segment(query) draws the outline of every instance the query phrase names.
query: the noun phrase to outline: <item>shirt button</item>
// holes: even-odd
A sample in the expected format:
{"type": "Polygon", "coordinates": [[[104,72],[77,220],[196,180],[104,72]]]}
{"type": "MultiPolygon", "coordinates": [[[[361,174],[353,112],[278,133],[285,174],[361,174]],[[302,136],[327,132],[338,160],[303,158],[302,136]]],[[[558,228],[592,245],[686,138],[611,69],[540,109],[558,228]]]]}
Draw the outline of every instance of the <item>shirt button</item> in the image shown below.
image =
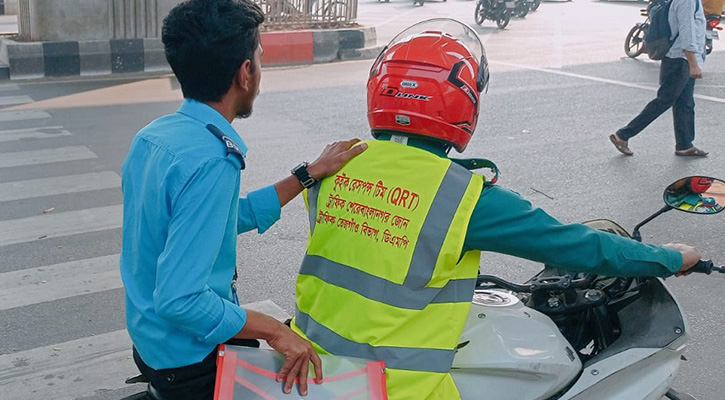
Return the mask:
{"type": "Polygon", "coordinates": [[[175,379],[175,377],[173,373],[172,373],[167,376],[167,381],[170,383],[174,381],[175,379]]]}

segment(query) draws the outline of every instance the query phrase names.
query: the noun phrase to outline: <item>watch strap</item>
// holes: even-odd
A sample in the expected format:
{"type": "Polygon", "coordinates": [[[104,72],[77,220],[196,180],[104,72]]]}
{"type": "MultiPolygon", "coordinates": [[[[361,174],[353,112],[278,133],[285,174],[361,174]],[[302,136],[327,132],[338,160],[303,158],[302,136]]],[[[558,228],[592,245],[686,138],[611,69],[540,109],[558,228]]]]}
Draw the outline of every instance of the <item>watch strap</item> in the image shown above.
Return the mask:
{"type": "Polygon", "coordinates": [[[292,170],[292,174],[296,176],[304,188],[309,188],[314,186],[318,181],[311,177],[307,169],[308,164],[307,162],[303,162],[292,170]]]}

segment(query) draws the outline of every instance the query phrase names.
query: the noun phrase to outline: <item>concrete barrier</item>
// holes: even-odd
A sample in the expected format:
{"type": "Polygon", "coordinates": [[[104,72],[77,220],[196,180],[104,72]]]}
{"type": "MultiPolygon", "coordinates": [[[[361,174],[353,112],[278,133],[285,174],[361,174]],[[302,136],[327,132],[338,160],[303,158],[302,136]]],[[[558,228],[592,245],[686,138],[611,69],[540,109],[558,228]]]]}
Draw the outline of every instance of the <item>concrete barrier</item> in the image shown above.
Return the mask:
{"type": "MultiPolygon", "coordinates": [[[[172,72],[165,58],[161,38],[146,38],[95,40],[22,42],[0,37],[0,79],[34,79],[46,77],[103,75],[125,73],[154,72],[172,72]]],[[[268,32],[262,32],[261,41],[265,54],[261,62],[265,66],[295,65],[332,62],[340,60],[372,58],[378,55],[380,49],[372,47],[376,42],[375,27],[360,27],[346,29],[268,32]]]]}

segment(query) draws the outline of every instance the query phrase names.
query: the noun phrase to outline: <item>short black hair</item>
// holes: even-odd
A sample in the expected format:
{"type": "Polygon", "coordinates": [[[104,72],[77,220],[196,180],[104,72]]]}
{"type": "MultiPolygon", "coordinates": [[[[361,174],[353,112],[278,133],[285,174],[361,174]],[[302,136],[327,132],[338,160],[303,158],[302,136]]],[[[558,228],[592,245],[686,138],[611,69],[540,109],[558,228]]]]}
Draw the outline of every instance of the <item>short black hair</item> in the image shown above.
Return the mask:
{"type": "Polygon", "coordinates": [[[228,92],[236,72],[245,60],[252,60],[260,41],[259,26],[264,20],[264,15],[260,7],[250,0],[188,0],[174,7],[163,21],[162,36],[166,57],[181,86],[184,97],[203,102],[218,101],[228,92]]]}

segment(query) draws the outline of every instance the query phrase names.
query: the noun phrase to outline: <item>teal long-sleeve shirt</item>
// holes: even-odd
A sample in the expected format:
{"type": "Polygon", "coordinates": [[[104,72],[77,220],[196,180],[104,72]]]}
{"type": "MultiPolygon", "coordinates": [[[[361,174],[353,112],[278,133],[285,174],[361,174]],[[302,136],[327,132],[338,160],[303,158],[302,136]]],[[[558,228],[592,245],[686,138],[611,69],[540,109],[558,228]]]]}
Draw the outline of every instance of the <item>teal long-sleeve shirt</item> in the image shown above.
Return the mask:
{"type": "MultiPolygon", "coordinates": [[[[678,251],[658,246],[640,243],[631,239],[596,230],[581,224],[563,224],[539,208],[534,208],[529,202],[513,191],[493,185],[483,187],[481,195],[472,215],[464,244],[464,251],[473,250],[497,252],[540,262],[567,270],[578,272],[591,272],[602,275],[617,276],[669,276],[678,271],[682,263],[682,256],[678,251]]],[[[485,264],[482,268],[485,274],[485,264]]]]}
{"type": "MultiPolygon", "coordinates": [[[[587,272],[611,276],[669,276],[678,271],[682,263],[681,253],[675,250],[638,242],[631,239],[596,230],[582,224],[564,224],[512,191],[496,185],[485,185],[472,214],[463,247],[463,251],[477,250],[500,253],[527,259],[575,272],[587,272]]],[[[411,138],[406,140],[408,145],[423,149],[442,157],[447,157],[443,147],[429,141],[411,138]]],[[[379,140],[390,140],[390,135],[380,135],[379,140]]],[[[481,270],[485,274],[485,264],[481,270]]]]}
{"type": "Polygon", "coordinates": [[[246,312],[235,303],[231,289],[236,263],[236,234],[256,229],[262,233],[279,219],[281,210],[276,191],[272,185],[248,193],[246,197],[239,198],[241,161],[233,155],[228,155],[225,144],[205,127],[211,123],[238,145],[242,153],[246,153],[247,147],[226,119],[211,107],[192,100],[186,100],[176,113],[159,118],[142,129],[135,137],[122,168],[122,186],[124,199],[123,238],[120,267],[126,294],[126,318],[129,335],[145,363],[155,369],[175,368],[200,362],[220,343],[225,342],[242,329],[246,321],[246,312]]]}

